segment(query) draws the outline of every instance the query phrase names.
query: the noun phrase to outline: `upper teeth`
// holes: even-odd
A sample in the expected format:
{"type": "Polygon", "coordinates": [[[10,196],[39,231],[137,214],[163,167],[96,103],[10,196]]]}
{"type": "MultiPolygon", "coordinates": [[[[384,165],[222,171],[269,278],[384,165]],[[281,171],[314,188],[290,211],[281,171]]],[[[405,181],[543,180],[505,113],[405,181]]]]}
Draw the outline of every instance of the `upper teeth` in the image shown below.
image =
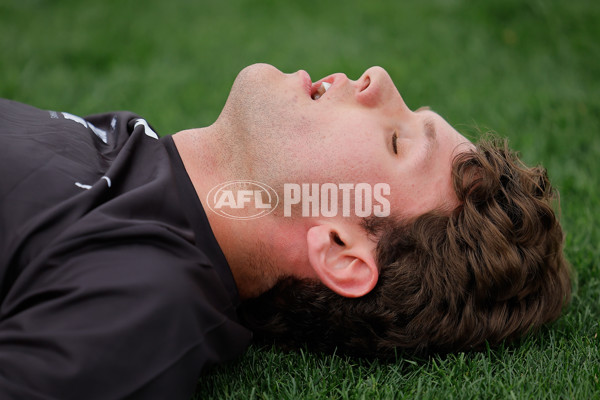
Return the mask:
{"type": "Polygon", "coordinates": [[[320,86],[318,87],[317,91],[313,94],[312,98],[315,100],[319,99],[331,86],[331,84],[327,82],[322,82],[320,86]]]}

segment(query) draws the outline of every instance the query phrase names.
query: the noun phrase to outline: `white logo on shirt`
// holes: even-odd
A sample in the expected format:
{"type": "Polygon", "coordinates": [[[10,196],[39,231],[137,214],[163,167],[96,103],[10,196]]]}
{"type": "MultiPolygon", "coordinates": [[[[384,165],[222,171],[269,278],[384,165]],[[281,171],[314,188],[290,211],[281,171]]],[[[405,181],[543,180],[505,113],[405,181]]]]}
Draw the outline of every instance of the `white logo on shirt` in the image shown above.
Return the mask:
{"type": "Polygon", "coordinates": [[[83,189],[90,190],[92,186],[91,185],[83,184],[79,182],[75,182],[75,185],[83,189]]]}
{"type": "Polygon", "coordinates": [[[96,126],[80,117],[70,114],[71,113],[62,112],[63,117],[66,119],[71,120],[82,125],[83,126],[91,129],[94,133],[103,143],[107,144],[107,135],[106,131],[96,127],[96,126]]]}
{"type": "MultiPolygon", "coordinates": [[[[92,188],[92,186],[91,185],[83,184],[79,182],[75,182],[75,185],[80,188],[88,190],[92,188]]],[[[109,189],[112,185],[112,182],[110,178],[106,176],[103,176],[99,179],[101,180],[105,180],[109,189]]]]}
{"type": "Polygon", "coordinates": [[[144,127],[144,131],[146,135],[152,138],[156,139],[160,138],[158,136],[152,129],[144,119],[137,119],[135,123],[134,129],[141,125],[144,127]]]}

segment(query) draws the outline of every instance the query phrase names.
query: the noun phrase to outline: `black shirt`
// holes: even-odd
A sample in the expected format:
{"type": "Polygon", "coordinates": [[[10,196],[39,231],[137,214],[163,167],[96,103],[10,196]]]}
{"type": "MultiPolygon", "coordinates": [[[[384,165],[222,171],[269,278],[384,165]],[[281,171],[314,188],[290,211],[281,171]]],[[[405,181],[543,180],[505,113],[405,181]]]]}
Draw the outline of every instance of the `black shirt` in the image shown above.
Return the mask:
{"type": "Polygon", "coordinates": [[[230,270],[211,230],[208,221],[171,138],[159,138],[146,121],[131,113],[123,112],[91,116],[84,119],[65,113],[41,110],[12,101],[0,100],[0,399],[187,399],[193,394],[197,378],[204,367],[230,359],[242,353],[250,341],[251,333],[239,324],[235,313],[239,298],[230,270]]]}

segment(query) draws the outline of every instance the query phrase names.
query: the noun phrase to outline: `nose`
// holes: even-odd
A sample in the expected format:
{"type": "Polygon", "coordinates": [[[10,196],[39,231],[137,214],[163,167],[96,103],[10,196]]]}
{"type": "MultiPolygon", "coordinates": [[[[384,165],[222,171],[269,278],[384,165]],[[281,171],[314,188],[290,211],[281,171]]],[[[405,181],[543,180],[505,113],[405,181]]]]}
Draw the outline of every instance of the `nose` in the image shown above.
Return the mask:
{"type": "Polygon", "coordinates": [[[356,97],[359,102],[365,106],[370,107],[398,107],[403,111],[410,111],[404,101],[386,70],[379,66],[375,66],[366,70],[362,75],[355,83],[356,93],[356,97]]]}

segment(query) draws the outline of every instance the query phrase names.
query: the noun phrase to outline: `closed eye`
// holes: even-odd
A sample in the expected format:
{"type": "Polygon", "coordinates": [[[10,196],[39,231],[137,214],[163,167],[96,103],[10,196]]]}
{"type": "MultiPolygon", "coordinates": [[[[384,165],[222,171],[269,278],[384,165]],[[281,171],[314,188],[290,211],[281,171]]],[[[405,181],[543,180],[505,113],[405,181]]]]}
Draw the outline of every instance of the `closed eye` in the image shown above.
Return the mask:
{"type": "Polygon", "coordinates": [[[398,154],[397,149],[397,142],[398,136],[396,132],[394,132],[392,136],[392,147],[395,154],[398,154]]]}

